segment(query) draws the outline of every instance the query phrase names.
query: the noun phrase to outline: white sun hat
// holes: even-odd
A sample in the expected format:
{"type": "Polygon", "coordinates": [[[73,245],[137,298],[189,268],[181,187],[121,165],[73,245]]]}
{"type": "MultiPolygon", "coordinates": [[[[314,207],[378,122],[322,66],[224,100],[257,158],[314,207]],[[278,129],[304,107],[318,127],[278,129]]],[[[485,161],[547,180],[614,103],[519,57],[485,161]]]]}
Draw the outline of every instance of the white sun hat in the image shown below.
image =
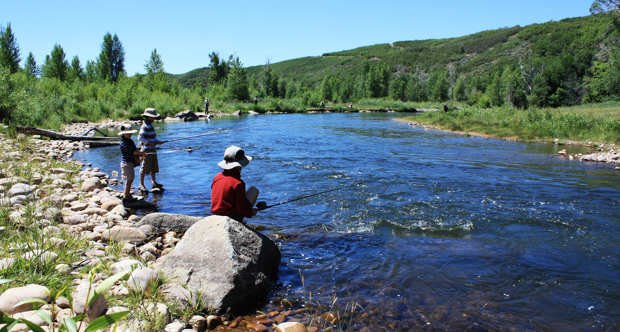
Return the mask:
{"type": "Polygon", "coordinates": [[[219,167],[225,170],[229,170],[238,167],[243,167],[247,166],[252,159],[252,157],[245,155],[244,150],[237,146],[231,145],[225,151],[224,156],[224,160],[220,161],[218,164],[219,167]]]}

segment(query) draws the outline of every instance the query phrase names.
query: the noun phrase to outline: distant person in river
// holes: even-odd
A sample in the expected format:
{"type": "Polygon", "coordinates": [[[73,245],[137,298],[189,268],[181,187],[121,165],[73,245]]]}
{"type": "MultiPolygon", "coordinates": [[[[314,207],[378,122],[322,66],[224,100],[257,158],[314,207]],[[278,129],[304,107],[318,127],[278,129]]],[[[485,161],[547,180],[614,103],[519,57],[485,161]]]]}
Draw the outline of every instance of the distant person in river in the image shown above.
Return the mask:
{"type": "Polygon", "coordinates": [[[241,171],[243,167],[247,166],[252,159],[250,156],[245,155],[244,150],[237,146],[232,145],[225,150],[224,159],[217,164],[223,171],[214,177],[211,187],[211,212],[216,215],[227,216],[238,221],[243,222],[244,217],[250,218],[256,214],[257,210],[254,206],[258,197],[259,192],[258,189],[252,186],[246,192],[246,186],[244,182],[241,178],[241,171]]]}
{"type": "Polygon", "coordinates": [[[139,189],[142,193],[147,191],[144,182],[145,174],[150,174],[151,178],[152,188],[157,188],[162,191],[163,185],[156,182],[156,175],[159,171],[156,146],[165,143],[157,139],[155,130],[152,124],[154,120],[160,117],[160,116],[154,108],[146,108],[142,115],[143,119],[143,123],[140,129],[138,138],[141,145],[141,150],[144,155],[141,166],[140,173],[140,185],[139,189]]]}
{"type": "Polygon", "coordinates": [[[124,204],[135,199],[131,196],[131,189],[135,175],[135,168],[139,162],[139,157],[143,154],[137,148],[135,144],[131,138],[132,134],[137,133],[137,130],[127,130],[123,127],[119,134],[121,137],[120,149],[121,153],[121,162],[120,164],[122,177],[125,178],[124,194],[123,201],[124,204]]]}
{"type": "Polygon", "coordinates": [[[208,114],[209,114],[209,99],[207,98],[205,98],[204,105],[205,113],[208,114]]]}

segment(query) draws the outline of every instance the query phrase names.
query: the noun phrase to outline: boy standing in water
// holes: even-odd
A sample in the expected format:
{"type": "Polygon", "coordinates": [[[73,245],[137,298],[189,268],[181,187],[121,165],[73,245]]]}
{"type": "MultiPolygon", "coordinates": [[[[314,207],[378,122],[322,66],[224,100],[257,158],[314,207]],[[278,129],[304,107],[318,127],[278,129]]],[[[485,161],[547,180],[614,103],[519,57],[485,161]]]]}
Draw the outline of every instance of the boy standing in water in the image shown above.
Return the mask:
{"type": "Polygon", "coordinates": [[[243,149],[234,145],[229,147],[225,150],[224,159],[217,164],[223,171],[215,176],[212,183],[211,204],[211,212],[216,215],[220,215],[227,216],[238,221],[243,222],[244,217],[250,218],[256,214],[257,209],[253,207],[256,202],[259,192],[257,188],[252,187],[247,190],[244,182],[241,178],[241,169],[249,164],[252,159],[250,156],[246,156],[243,149]]]}
{"type": "Polygon", "coordinates": [[[139,136],[138,138],[141,144],[141,150],[144,154],[144,158],[141,165],[140,174],[140,185],[139,189],[142,193],[147,191],[144,182],[145,174],[151,174],[152,188],[164,189],[162,185],[156,182],[156,173],[159,172],[156,146],[165,143],[157,139],[155,130],[152,124],[155,119],[159,118],[159,115],[154,108],[146,108],[142,115],[143,119],[143,123],[140,129],[139,136]]]}
{"type": "Polygon", "coordinates": [[[135,175],[134,167],[136,166],[135,161],[135,157],[143,154],[139,151],[138,151],[135,144],[131,138],[131,135],[136,133],[136,130],[123,130],[118,134],[122,137],[120,145],[121,155],[121,164],[120,162],[122,176],[126,179],[124,190],[123,204],[127,203],[135,199],[131,196],[131,189],[135,175]]]}

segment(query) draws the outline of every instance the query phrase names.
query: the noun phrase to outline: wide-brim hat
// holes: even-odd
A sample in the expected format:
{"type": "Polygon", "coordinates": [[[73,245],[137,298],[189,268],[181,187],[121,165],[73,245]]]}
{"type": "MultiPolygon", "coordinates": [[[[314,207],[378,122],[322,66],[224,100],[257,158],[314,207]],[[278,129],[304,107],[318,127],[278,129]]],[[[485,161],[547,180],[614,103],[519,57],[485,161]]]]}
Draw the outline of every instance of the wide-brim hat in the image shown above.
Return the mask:
{"type": "Polygon", "coordinates": [[[232,145],[228,147],[225,151],[224,156],[224,160],[220,161],[218,164],[219,167],[225,170],[229,170],[238,167],[243,167],[247,166],[252,159],[252,157],[245,155],[244,150],[237,146],[232,145]]]}
{"type": "Polygon", "coordinates": [[[120,136],[127,134],[136,134],[137,132],[137,130],[123,130],[118,133],[119,137],[120,136]]]}
{"type": "Polygon", "coordinates": [[[157,112],[155,108],[146,108],[144,112],[142,114],[143,117],[157,118],[161,117],[160,116],[157,112]]]}

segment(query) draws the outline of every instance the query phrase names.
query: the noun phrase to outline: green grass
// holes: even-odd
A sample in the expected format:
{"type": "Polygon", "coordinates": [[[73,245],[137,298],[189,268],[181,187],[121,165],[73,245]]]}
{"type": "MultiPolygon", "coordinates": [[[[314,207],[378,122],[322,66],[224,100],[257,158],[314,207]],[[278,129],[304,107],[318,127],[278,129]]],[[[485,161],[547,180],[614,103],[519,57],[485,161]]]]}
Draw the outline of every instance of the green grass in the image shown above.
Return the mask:
{"type": "Polygon", "coordinates": [[[523,110],[511,108],[503,108],[483,109],[472,107],[450,112],[431,112],[404,118],[425,125],[436,126],[445,130],[479,133],[502,138],[514,137],[520,140],[529,141],[547,141],[555,138],[576,141],[610,143],[620,143],[620,103],[609,102],[604,104],[586,105],[553,109],[537,109],[523,110]]]}

